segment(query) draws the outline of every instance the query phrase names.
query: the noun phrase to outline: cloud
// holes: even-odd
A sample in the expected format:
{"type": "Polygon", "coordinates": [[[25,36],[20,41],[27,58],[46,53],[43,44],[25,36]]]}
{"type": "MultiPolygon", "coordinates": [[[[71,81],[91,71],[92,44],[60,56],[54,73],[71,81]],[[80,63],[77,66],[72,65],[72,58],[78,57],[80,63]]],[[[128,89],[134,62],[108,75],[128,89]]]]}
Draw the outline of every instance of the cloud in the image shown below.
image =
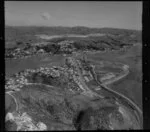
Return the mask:
{"type": "Polygon", "coordinates": [[[51,16],[48,12],[44,12],[41,16],[44,20],[48,20],[52,17],[51,16]]]}

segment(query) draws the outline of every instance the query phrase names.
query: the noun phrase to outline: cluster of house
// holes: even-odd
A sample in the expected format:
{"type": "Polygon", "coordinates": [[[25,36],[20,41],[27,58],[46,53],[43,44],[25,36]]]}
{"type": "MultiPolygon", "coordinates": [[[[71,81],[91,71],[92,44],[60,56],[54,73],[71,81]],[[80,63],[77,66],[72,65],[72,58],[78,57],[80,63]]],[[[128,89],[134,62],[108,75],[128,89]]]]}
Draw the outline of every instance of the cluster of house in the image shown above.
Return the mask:
{"type": "Polygon", "coordinates": [[[36,73],[43,74],[47,76],[58,77],[60,76],[60,74],[58,70],[54,70],[56,69],[54,68],[41,67],[38,69],[26,69],[26,70],[15,74],[15,77],[10,78],[6,79],[6,81],[5,88],[8,89],[17,91],[18,90],[23,87],[23,86],[28,84],[29,83],[27,77],[28,76],[32,74],[32,73],[36,73]]]}
{"type": "Polygon", "coordinates": [[[61,70],[59,71],[64,74],[66,78],[67,77],[68,78],[68,82],[66,83],[70,86],[68,88],[70,89],[67,89],[73,92],[73,93],[76,92],[80,92],[78,93],[82,92],[82,90],[79,85],[80,85],[80,83],[78,73],[75,69],[72,68],[67,66],[68,67],[65,67],[61,70]]]}
{"type": "Polygon", "coordinates": [[[60,46],[60,51],[67,53],[71,53],[75,51],[76,49],[73,45],[74,41],[69,40],[71,41],[68,40],[64,40],[66,41],[62,41],[57,44],[60,46]]]}
{"type": "Polygon", "coordinates": [[[90,71],[90,70],[87,69],[88,66],[87,65],[85,69],[85,67],[81,61],[73,59],[72,57],[68,57],[66,60],[66,62],[69,68],[73,70],[71,72],[74,82],[79,86],[79,91],[82,92],[86,89],[84,88],[83,84],[84,82],[88,82],[92,80],[93,80],[93,76],[90,71]]]}
{"type": "Polygon", "coordinates": [[[41,67],[37,69],[28,69],[25,71],[29,73],[27,74],[31,73],[29,74],[34,73],[43,74],[47,76],[57,77],[61,76],[60,75],[59,71],[55,69],[55,67],[50,68],[46,67],[41,67]]]}
{"type": "MultiPolygon", "coordinates": [[[[47,76],[47,77],[51,76],[55,78],[56,77],[60,77],[60,74],[65,74],[65,76],[70,77],[68,78],[72,77],[73,80],[73,78],[72,74],[74,73],[73,70],[73,69],[68,70],[63,67],[54,66],[50,68],[46,67],[41,67],[37,69],[27,69],[23,71],[19,72],[14,75],[15,76],[7,79],[6,80],[5,88],[11,90],[19,91],[24,85],[28,85],[30,83],[28,79],[26,78],[29,76],[33,74],[33,73],[37,73],[43,75],[43,74],[47,76]],[[70,76],[68,76],[69,74],[70,76]]],[[[77,91],[80,89],[76,90],[78,89],[75,90],[75,86],[74,89],[75,91],[77,91]]]]}
{"type": "Polygon", "coordinates": [[[21,88],[28,83],[28,80],[23,76],[19,76],[21,77],[11,78],[7,79],[5,86],[5,88],[10,90],[19,91],[20,89],[21,88]]]}
{"type": "Polygon", "coordinates": [[[26,85],[30,83],[28,79],[28,77],[33,75],[33,73],[36,73],[40,75],[44,75],[48,77],[50,76],[55,78],[56,77],[60,77],[62,75],[69,79],[67,80],[73,80],[73,82],[75,83],[70,82],[70,87],[71,85],[73,86],[69,88],[74,88],[71,90],[76,91],[80,91],[81,89],[75,85],[75,87],[73,87],[74,83],[78,84],[80,84],[80,76],[78,72],[82,72],[81,73],[83,77],[84,81],[88,82],[93,79],[93,78],[90,72],[83,69],[80,71],[79,71],[75,68],[72,67],[76,67],[76,64],[73,64],[76,62],[70,58],[68,58],[68,64],[70,64],[73,66],[69,67],[67,65],[63,67],[59,66],[54,66],[49,68],[47,67],[42,67],[35,69],[27,69],[23,71],[19,72],[14,75],[14,77],[7,79],[6,84],[5,83],[6,89],[20,90],[18,89],[22,88],[25,84],[26,85]]]}
{"type": "MultiPolygon", "coordinates": [[[[45,42],[42,42],[38,43],[32,44],[30,48],[26,48],[26,47],[22,49],[21,48],[17,48],[10,51],[8,53],[7,49],[5,54],[6,58],[11,58],[15,59],[20,58],[25,58],[29,57],[33,55],[40,54],[46,54],[44,53],[52,54],[52,53],[50,50],[49,52],[45,51],[43,47],[44,47],[50,44],[51,43],[45,42]]],[[[74,41],[64,40],[66,41],[62,41],[58,43],[57,42],[57,46],[61,47],[59,48],[59,52],[66,53],[71,53],[75,51],[75,49],[73,45],[74,41]]]]}
{"type": "Polygon", "coordinates": [[[25,58],[30,57],[37,54],[45,53],[46,52],[42,49],[38,50],[34,47],[31,48],[27,50],[22,49],[18,48],[15,48],[17,49],[10,51],[12,52],[6,52],[5,56],[7,57],[5,58],[11,58],[15,59],[20,58],[25,58]]]}

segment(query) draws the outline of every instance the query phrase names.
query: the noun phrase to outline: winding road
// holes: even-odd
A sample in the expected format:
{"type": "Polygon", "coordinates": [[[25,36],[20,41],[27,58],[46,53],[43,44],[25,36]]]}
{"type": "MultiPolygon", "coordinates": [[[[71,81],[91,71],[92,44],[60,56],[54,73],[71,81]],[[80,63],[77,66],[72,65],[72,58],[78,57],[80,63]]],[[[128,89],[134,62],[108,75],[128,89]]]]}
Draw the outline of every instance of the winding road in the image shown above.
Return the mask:
{"type": "MultiPolygon", "coordinates": [[[[115,82],[123,78],[129,74],[129,70],[129,66],[126,65],[128,68],[123,68],[124,74],[122,74],[118,77],[105,83],[104,84],[100,82],[97,78],[97,76],[95,72],[94,67],[92,67],[90,71],[93,76],[93,77],[100,87],[107,91],[111,93],[117,97],[117,98],[122,100],[127,103],[131,108],[132,106],[132,109],[137,110],[140,116],[140,118],[144,117],[142,116],[143,112],[142,111],[137,104],[136,104],[130,99],[124,95],[116,91],[115,91],[107,86],[106,84],[110,84],[115,82]]],[[[79,77],[78,77],[79,79],[78,80],[82,86],[82,90],[84,87],[84,91],[83,94],[87,94],[87,95],[91,94],[92,95],[97,95],[95,96],[99,95],[94,91],[89,88],[88,87],[84,81],[84,80],[81,73],[80,69],[77,62],[75,58],[72,57],[72,60],[77,70],[79,77]]],[[[139,117],[138,118],[137,116],[138,120],[140,120],[139,117]]]]}
{"type": "MultiPolygon", "coordinates": [[[[115,91],[107,86],[107,84],[110,84],[115,82],[123,78],[129,74],[129,70],[127,68],[125,72],[125,68],[124,70],[124,74],[122,74],[118,77],[112,80],[108,80],[108,82],[102,83],[99,81],[95,72],[94,67],[92,67],[90,71],[93,77],[99,86],[105,90],[111,93],[117,97],[117,98],[122,100],[126,102],[131,107],[135,110],[139,111],[138,112],[141,116],[142,118],[142,110],[130,99],[124,95],[116,91],[115,91]]],[[[77,61],[76,58],[72,57],[69,58],[72,60],[73,66],[77,72],[78,76],[77,77],[75,76],[74,78],[78,85],[83,91],[81,94],[86,95],[90,97],[97,96],[95,97],[105,98],[94,91],[87,86],[81,73],[81,70],[77,61]]],[[[9,91],[5,93],[9,94],[15,101],[16,103],[16,110],[18,110],[18,105],[17,101],[13,95],[11,93],[13,92],[9,91]]],[[[44,85],[48,87],[52,87],[52,86],[44,84],[38,83],[27,83],[27,85],[44,85]]]]}
{"type": "MultiPolygon", "coordinates": [[[[129,74],[129,69],[128,69],[130,67],[126,65],[123,65],[128,67],[128,68],[124,68],[123,69],[124,74],[122,74],[118,77],[110,81],[109,79],[109,83],[105,83],[103,84],[100,82],[99,81],[97,78],[97,76],[95,72],[94,67],[92,67],[90,71],[93,76],[93,77],[97,83],[98,83],[100,87],[109,92],[113,94],[120,99],[120,98],[124,100],[126,102],[141,114],[139,115],[142,115],[142,110],[130,99],[124,95],[118,92],[113,90],[106,85],[106,84],[110,84],[115,82],[123,78],[129,74]]],[[[83,93],[85,94],[88,93],[88,96],[90,92],[93,96],[94,95],[100,96],[97,93],[89,88],[88,87],[84,81],[84,79],[81,73],[81,71],[78,64],[77,60],[73,57],[70,57],[72,65],[75,67],[78,74],[78,84],[80,88],[84,91],[83,93]]]]}
{"type": "Polygon", "coordinates": [[[136,104],[130,99],[124,95],[116,91],[115,91],[107,86],[107,84],[110,84],[115,82],[123,78],[129,74],[129,65],[127,69],[123,69],[124,72],[125,73],[116,78],[111,80],[108,80],[108,82],[102,83],[98,80],[95,72],[94,68],[93,66],[91,72],[95,80],[99,85],[100,87],[109,92],[113,94],[120,99],[122,99],[124,101],[131,107],[135,110],[137,110],[140,115],[141,119],[143,116],[142,115],[143,113],[139,106],[136,104]]]}
{"type": "Polygon", "coordinates": [[[18,104],[16,98],[10,93],[14,93],[12,91],[9,91],[5,93],[7,94],[13,98],[15,102],[16,106],[16,111],[18,111],[18,104]]]}

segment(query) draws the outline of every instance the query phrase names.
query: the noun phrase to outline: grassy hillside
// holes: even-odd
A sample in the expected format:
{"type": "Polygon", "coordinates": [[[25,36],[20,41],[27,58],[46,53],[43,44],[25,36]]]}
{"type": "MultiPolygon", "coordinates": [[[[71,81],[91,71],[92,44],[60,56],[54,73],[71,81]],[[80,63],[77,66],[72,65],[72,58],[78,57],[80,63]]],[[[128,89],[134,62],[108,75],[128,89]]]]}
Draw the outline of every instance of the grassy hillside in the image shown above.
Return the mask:
{"type": "Polygon", "coordinates": [[[53,35],[71,34],[78,34],[83,35],[95,33],[101,33],[106,34],[119,35],[121,34],[124,39],[129,36],[132,35],[135,37],[131,39],[133,40],[133,39],[138,42],[141,41],[141,31],[133,30],[122,29],[108,28],[97,28],[79,27],[32,27],[16,27],[6,26],[5,29],[5,33],[6,47],[9,47],[10,45],[14,45],[18,42],[24,43],[28,43],[39,42],[40,40],[34,35],[38,34],[53,35]]]}
{"type": "Polygon", "coordinates": [[[142,47],[141,45],[137,45],[132,47],[128,50],[126,51],[120,51],[108,52],[102,53],[90,54],[89,53],[87,58],[91,60],[101,61],[102,60],[106,60],[112,62],[120,62],[129,65],[130,69],[130,73],[124,78],[114,83],[109,86],[110,87],[115,90],[122,93],[133,100],[133,101],[141,107],[142,107],[142,49],[141,51],[142,47]]]}

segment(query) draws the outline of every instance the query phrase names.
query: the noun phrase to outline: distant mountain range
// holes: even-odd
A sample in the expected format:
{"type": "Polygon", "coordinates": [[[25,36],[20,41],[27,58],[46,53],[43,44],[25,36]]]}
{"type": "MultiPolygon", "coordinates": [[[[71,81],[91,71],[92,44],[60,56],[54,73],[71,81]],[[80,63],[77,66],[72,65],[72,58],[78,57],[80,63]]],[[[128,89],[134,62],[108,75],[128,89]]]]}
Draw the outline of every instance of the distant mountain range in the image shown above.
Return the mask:
{"type": "MultiPolygon", "coordinates": [[[[5,47],[10,47],[8,46],[16,45],[16,43],[20,42],[24,44],[28,43],[30,44],[38,42],[43,41],[40,37],[38,39],[37,35],[45,35],[49,36],[58,35],[64,35],[64,38],[60,38],[63,39],[68,40],[72,39],[78,41],[80,41],[80,43],[90,43],[93,45],[92,43],[94,42],[97,46],[100,42],[102,49],[104,44],[105,46],[103,47],[109,47],[113,48],[119,45],[125,45],[137,43],[141,43],[142,39],[142,32],[138,30],[121,29],[113,28],[92,28],[79,26],[75,27],[60,27],[62,26],[54,27],[46,27],[26,26],[15,26],[17,27],[11,26],[5,26],[5,47]],[[81,37],[73,38],[74,37],[71,38],[65,37],[66,34],[69,35],[73,34],[78,36],[79,35],[85,36],[85,35],[89,36],[88,35],[90,36],[86,38],[79,38],[81,37]],[[103,36],[91,36],[88,34],[106,34],[103,36]],[[111,46],[114,45],[113,47],[111,46]]],[[[56,38],[56,40],[60,41],[59,38],[56,38]]]]}
{"type": "Polygon", "coordinates": [[[139,34],[142,32],[139,30],[133,30],[127,29],[111,28],[92,28],[80,26],[72,27],[63,27],[59,26],[55,27],[35,26],[5,26],[5,30],[7,33],[7,30],[14,31],[12,30],[27,32],[31,31],[33,33],[49,33],[50,35],[53,34],[53,35],[60,34],[82,34],[82,35],[94,33],[106,33],[117,34],[124,33],[128,34],[129,33],[134,33],[139,34]]]}

